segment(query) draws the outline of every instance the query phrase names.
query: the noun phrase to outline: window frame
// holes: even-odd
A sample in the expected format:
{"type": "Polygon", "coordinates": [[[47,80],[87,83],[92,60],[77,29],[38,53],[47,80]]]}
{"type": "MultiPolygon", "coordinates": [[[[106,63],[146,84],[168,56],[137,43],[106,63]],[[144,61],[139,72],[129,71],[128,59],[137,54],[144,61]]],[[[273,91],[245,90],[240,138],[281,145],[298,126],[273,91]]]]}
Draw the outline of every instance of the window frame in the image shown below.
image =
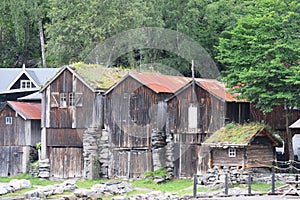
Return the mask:
{"type": "Polygon", "coordinates": [[[67,93],[60,93],[59,95],[59,99],[60,101],[59,102],[60,108],[67,108],[67,93]]]}
{"type": "Polygon", "coordinates": [[[6,120],[5,123],[7,125],[11,125],[13,120],[12,117],[6,117],[5,120],[6,120]]]}
{"type": "Polygon", "coordinates": [[[76,105],[76,97],[75,93],[69,93],[68,98],[69,102],[68,103],[69,107],[75,107],[76,105]]]}
{"type": "Polygon", "coordinates": [[[233,158],[237,157],[236,156],[236,149],[234,148],[229,148],[228,151],[228,157],[233,158]]]}
{"type": "Polygon", "coordinates": [[[32,88],[32,82],[29,80],[21,80],[20,83],[20,87],[21,89],[25,89],[32,88]]]}

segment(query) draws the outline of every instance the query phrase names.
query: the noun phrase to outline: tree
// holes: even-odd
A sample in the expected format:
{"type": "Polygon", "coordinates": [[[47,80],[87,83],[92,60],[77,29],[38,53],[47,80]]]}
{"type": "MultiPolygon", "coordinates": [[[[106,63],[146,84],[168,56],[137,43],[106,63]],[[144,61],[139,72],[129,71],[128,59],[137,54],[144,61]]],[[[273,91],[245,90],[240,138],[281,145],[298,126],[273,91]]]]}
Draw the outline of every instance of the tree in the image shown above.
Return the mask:
{"type": "Polygon", "coordinates": [[[255,5],[249,6],[249,14],[238,19],[236,26],[230,31],[225,31],[219,41],[218,49],[219,53],[218,60],[226,66],[225,76],[224,79],[229,87],[234,87],[236,92],[241,93],[241,98],[246,98],[253,103],[264,112],[270,112],[277,105],[285,105],[286,109],[286,131],[289,139],[285,143],[289,148],[289,155],[291,160],[293,157],[292,140],[288,126],[289,124],[289,108],[295,106],[299,106],[299,91],[300,86],[299,75],[300,67],[299,63],[300,59],[300,48],[299,21],[300,15],[299,13],[300,5],[299,1],[291,0],[282,1],[278,0],[259,0],[255,5]]]}

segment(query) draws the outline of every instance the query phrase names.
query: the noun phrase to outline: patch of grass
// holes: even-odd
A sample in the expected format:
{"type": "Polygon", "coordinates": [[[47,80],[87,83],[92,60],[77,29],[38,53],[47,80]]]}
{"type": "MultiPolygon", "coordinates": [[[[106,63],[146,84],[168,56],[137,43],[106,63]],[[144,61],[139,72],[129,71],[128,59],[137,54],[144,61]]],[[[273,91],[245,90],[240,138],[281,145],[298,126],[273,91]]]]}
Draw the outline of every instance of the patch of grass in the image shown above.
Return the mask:
{"type": "Polygon", "coordinates": [[[2,177],[0,178],[0,182],[9,182],[14,179],[20,179],[18,180],[23,179],[30,180],[31,184],[33,185],[40,186],[44,186],[58,184],[63,183],[58,181],[53,181],[45,179],[35,178],[37,177],[32,177],[30,174],[26,173],[27,174],[22,174],[14,176],[8,177],[2,177]]]}
{"type": "Polygon", "coordinates": [[[93,185],[103,183],[108,181],[106,180],[100,180],[102,179],[93,180],[81,179],[83,180],[78,180],[76,183],[77,187],[80,188],[90,189],[93,185]]]}
{"type": "MultiPolygon", "coordinates": [[[[254,183],[252,184],[251,185],[251,190],[257,192],[262,193],[260,194],[265,194],[269,192],[269,190],[270,192],[272,187],[271,184],[261,183],[254,183]]],[[[238,185],[236,186],[242,188],[246,189],[249,187],[246,185],[238,185]]],[[[276,183],[275,186],[275,188],[283,186],[285,184],[276,183]]]]}
{"type": "Polygon", "coordinates": [[[159,190],[163,192],[177,192],[193,185],[193,181],[191,180],[172,180],[165,183],[158,184],[156,183],[151,179],[145,179],[141,180],[136,180],[131,183],[134,187],[138,187],[145,188],[153,190],[159,190]]]}

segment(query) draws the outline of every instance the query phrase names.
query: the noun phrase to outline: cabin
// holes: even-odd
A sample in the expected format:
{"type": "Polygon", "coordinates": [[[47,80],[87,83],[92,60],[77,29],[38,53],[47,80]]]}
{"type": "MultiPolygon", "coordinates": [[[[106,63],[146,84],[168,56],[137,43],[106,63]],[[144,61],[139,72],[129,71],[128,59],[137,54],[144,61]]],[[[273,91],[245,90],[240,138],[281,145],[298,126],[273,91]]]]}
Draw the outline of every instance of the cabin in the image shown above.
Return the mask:
{"type": "Polygon", "coordinates": [[[226,123],[234,122],[237,123],[243,123],[249,121],[250,115],[249,109],[250,105],[248,102],[238,100],[236,95],[234,95],[228,92],[224,84],[214,79],[202,79],[198,78],[193,80],[177,92],[171,97],[166,99],[167,105],[167,129],[167,135],[170,135],[174,144],[174,177],[191,177],[198,172],[205,173],[208,159],[208,149],[201,146],[201,143],[211,134],[225,126],[226,123]]]}
{"type": "MultiPolygon", "coordinates": [[[[6,101],[15,101],[19,98],[38,92],[41,86],[47,82],[50,78],[54,76],[59,69],[57,68],[27,68],[26,69],[24,65],[23,68],[0,68],[0,104],[6,101]]],[[[37,100],[41,101],[40,99],[37,100]]]]}
{"type": "Polygon", "coordinates": [[[164,100],[171,96],[189,82],[190,78],[175,76],[170,76],[153,73],[144,73],[132,72],[127,75],[114,86],[109,89],[105,94],[106,103],[105,108],[105,121],[104,125],[109,134],[109,141],[111,154],[111,158],[109,166],[110,176],[115,177],[119,177],[136,178],[141,177],[144,172],[158,169],[166,165],[165,151],[162,147],[166,146],[166,137],[165,133],[166,125],[166,105],[164,100]]]}
{"type": "Polygon", "coordinates": [[[14,176],[19,174],[29,172],[30,163],[38,160],[38,155],[36,147],[36,144],[40,142],[41,140],[40,132],[41,128],[41,103],[20,102],[12,101],[6,101],[0,110],[0,156],[1,160],[0,165],[0,177],[14,176]]]}
{"type": "MultiPolygon", "coordinates": [[[[101,66],[92,65],[65,66],[61,68],[56,75],[41,88],[42,98],[42,117],[41,121],[42,155],[41,159],[45,161],[49,160],[50,168],[49,177],[64,178],[85,177],[84,164],[85,166],[83,136],[88,128],[97,127],[103,127],[103,98],[102,94],[105,92],[105,88],[108,88],[116,82],[121,77],[127,73],[127,71],[114,68],[105,68],[101,66]]],[[[85,146],[89,149],[89,144],[85,146]]]]}
{"type": "Polygon", "coordinates": [[[244,169],[247,168],[253,168],[268,167],[272,165],[272,161],[276,160],[276,152],[275,147],[279,147],[282,146],[283,142],[279,135],[271,132],[265,125],[259,124],[250,123],[250,124],[239,125],[235,124],[229,124],[214,133],[202,143],[204,146],[208,146],[210,148],[209,165],[210,168],[215,167],[221,168],[226,167],[233,167],[233,166],[244,169]]]}

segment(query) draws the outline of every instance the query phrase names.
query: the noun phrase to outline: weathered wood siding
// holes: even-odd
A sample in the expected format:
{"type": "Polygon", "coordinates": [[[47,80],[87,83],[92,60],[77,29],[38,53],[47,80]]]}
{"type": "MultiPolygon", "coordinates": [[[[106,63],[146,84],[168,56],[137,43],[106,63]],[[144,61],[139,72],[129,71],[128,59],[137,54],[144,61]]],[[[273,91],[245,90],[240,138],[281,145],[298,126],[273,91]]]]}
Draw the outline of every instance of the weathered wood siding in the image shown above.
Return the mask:
{"type": "MultiPolygon", "coordinates": [[[[273,111],[268,113],[263,113],[252,104],[251,105],[250,107],[251,111],[251,121],[262,122],[266,123],[274,129],[277,130],[285,130],[286,125],[285,124],[285,111],[284,106],[278,106],[274,107],[273,111]]],[[[300,118],[300,109],[294,109],[293,111],[292,109],[289,118],[290,122],[289,126],[290,125],[294,122],[300,118]]]]}
{"type": "Polygon", "coordinates": [[[3,177],[14,176],[21,173],[25,173],[22,171],[22,167],[23,157],[22,159],[23,153],[23,148],[20,146],[0,146],[0,177],[3,177]]]}
{"type": "Polygon", "coordinates": [[[114,149],[113,154],[112,174],[116,177],[133,178],[141,178],[144,172],[149,171],[153,171],[152,164],[152,160],[151,151],[147,150],[124,150],[114,149]]]}
{"type": "Polygon", "coordinates": [[[228,149],[218,148],[213,148],[212,151],[212,162],[213,166],[243,166],[244,148],[236,148],[236,157],[229,157],[228,153],[228,149]]]}
{"type": "Polygon", "coordinates": [[[65,178],[69,178],[82,177],[83,165],[83,149],[81,148],[76,148],[66,147],[62,148],[56,147],[49,148],[50,169],[50,177],[65,178]]]}
{"type": "Polygon", "coordinates": [[[152,129],[157,129],[158,125],[157,122],[158,102],[165,98],[165,94],[157,94],[130,77],[124,80],[116,87],[111,92],[107,94],[106,99],[105,122],[111,132],[111,141],[113,147],[130,148],[149,148],[151,145],[151,135],[152,129]]]}
{"type": "Polygon", "coordinates": [[[78,79],[68,70],[64,70],[61,75],[54,80],[43,92],[42,117],[42,127],[51,128],[86,128],[92,125],[93,121],[94,111],[95,106],[94,104],[96,97],[95,93],[92,91],[83,83],[78,79]],[[60,94],[66,94],[66,106],[62,107],[60,104],[60,94]],[[70,94],[74,94],[75,99],[74,106],[70,106],[70,94]]]}
{"type": "Polygon", "coordinates": [[[110,134],[110,142],[113,149],[112,167],[114,168],[112,171],[112,176],[129,177],[139,177],[146,171],[153,171],[152,151],[152,139],[151,135],[153,131],[164,131],[166,118],[165,112],[166,110],[166,104],[162,101],[171,94],[157,94],[131,77],[128,77],[122,81],[106,95],[105,118],[105,126],[108,127],[110,134]]]}
{"type": "Polygon", "coordinates": [[[268,167],[272,165],[272,162],[275,158],[275,151],[274,147],[267,145],[251,145],[248,149],[247,147],[246,159],[247,158],[246,163],[247,167],[268,167]]]}
{"type": "Polygon", "coordinates": [[[26,145],[31,146],[35,146],[38,141],[39,143],[41,139],[40,132],[41,128],[40,127],[40,120],[26,120],[15,114],[17,113],[8,106],[5,106],[5,107],[0,114],[0,146],[24,146],[26,145]],[[12,124],[6,124],[6,117],[12,117],[12,124]]]}
{"type": "Polygon", "coordinates": [[[178,178],[183,177],[191,177],[197,172],[198,158],[198,154],[200,146],[198,145],[193,145],[186,143],[175,143],[174,146],[174,176],[178,178]]]}
{"type": "Polygon", "coordinates": [[[180,134],[189,132],[194,133],[212,133],[224,126],[225,122],[226,103],[212,95],[202,88],[196,85],[194,95],[193,92],[193,87],[191,86],[173,98],[168,102],[168,124],[170,132],[176,133],[180,133],[180,134]],[[192,131],[189,125],[189,106],[194,105],[197,109],[197,116],[195,116],[197,120],[197,129],[192,131]]]}
{"type": "Polygon", "coordinates": [[[83,134],[86,129],[47,129],[47,146],[50,147],[82,147],[82,138],[83,134]]]}

